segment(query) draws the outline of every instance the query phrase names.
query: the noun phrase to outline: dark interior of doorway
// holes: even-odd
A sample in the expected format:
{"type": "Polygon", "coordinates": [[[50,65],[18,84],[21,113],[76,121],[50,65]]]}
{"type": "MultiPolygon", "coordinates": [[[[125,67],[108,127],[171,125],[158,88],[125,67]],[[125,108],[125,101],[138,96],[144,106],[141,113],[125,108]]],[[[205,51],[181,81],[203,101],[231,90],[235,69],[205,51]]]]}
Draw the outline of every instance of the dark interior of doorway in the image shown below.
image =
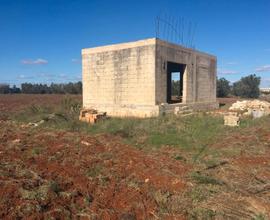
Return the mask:
{"type": "Polygon", "coordinates": [[[183,94],[183,78],[186,66],[185,64],[174,63],[172,62],[167,62],[167,103],[171,104],[174,103],[180,103],[182,102],[183,94]]]}

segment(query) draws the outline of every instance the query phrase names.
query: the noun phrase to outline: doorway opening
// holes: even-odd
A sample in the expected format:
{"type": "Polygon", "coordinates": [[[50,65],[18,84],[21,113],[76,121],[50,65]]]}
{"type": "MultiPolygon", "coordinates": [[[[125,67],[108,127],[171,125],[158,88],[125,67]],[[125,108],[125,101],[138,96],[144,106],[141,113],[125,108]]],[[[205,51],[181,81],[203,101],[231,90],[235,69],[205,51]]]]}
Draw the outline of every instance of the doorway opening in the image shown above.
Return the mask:
{"type": "Polygon", "coordinates": [[[183,78],[186,66],[185,64],[174,63],[172,62],[167,62],[167,103],[171,104],[174,103],[181,103],[183,100],[183,78]]]}

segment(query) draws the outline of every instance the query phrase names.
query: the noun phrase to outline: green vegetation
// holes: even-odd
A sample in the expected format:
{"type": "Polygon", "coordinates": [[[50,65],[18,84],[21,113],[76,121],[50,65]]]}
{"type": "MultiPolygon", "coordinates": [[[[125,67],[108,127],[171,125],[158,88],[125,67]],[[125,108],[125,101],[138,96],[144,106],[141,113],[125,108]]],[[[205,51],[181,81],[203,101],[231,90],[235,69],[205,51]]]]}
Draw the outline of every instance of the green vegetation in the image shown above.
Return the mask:
{"type": "Polygon", "coordinates": [[[189,219],[206,219],[204,220],[214,219],[215,215],[216,215],[214,211],[209,209],[201,208],[195,208],[191,211],[193,212],[191,214],[190,212],[189,219]]]}
{"type": "MultiPolygon", "coordinates": [[[[58,151],[63,152],[72,147],[75,152],[88,152],[87,156],[92,157],[91,163],[84,163],[81,169],[82,175],[104,189],[114,182],[128,187],[128,192],[146,192],[148,197],[158,206],[156,214],[161,220],[172,213],[176,216],[180,214],[185,213],[189,219],[213,219],[229,215],[221,207],[217,208],[211,204],[212,200],[224,204],[231,199],[223,200],[224,191],[230,195],[233,190],[241,185],[237,181],[247,177],[239,176],[241,170],[246,169],[242,165],[232,162],[246,155],[251,155],[255,157],[259,155],[264,155],[269,144],[268,140],[270,117],[268,116],[255,120],[248,118],[242,119],[239,128],[224,127],[222,116],[218,116],[201,112],[184,117],[169,114],[154,118],[137,119],[133,118],[109,118],[93,125],[78,121],[81,105],[80,101],[67,97],[58,105],[33,105],[22,111],[2,116],[11,118],[17,128],[27,126],[29,134],[50,133],[66,134],[65,138],[62,137],[61,143],[67,144],[58,151]],[[175,188],[170,188],[155,186],[155,177],[151,179],[152,166],[140,161],[147,161],[148,157],[153,159],[158,161],[158,168],[165,177],[172,176],[169,180],[160,178],[165,184],[170,183],[175,184],[175,188]],[[117,142],[120,140],[146,152],[131,147],[130,155],[125,152],[124,167],[128,164],[136,163],[140,165],[134,171],[124,175],[117,170],[120,161],[119,156],[123,154],[121,150],[129,147],[117,142]],[[104,147],[110,146],[101,151],[94,153],[95,143],[104,147]],[[122,138],[116,138],[117,143],[124,148],[116,148],[116,144],[111,146],[114,141],[114,135],[122,138]],[[149,171],[141,177],[136,174],[141,172],[140,167],[149,171]],[[88,143],[87,136],[91,140],[88,144],[83,144],[82,140],[88,143]],[[142,158],[141,153],[146,153],[147,157],[142,158]],[[232,169],[237,175],[230,175],[232,169]],[[185,185],[182,189],[181,183],[182,180],[185,185]],[[170,163],[165,163],[166,156],[170,163]],[[141,157],[138,161],[133,159],[141,157]],[[182,169],[186,171],[177,173],[182,169]],[[75,133],[64,131],[76,131],[75,133]],[[99,135],[101,134],[113,134],[111,135],[99,135]],[[136,152],[137,156],[132,154],[136,152]]],[[[19,189],[23,199],[43,201],[52,193],[55,198],[63,196],[69,197],[73,194],[65,189],[64,185],[50,179],[33,190],[26,188],[19,189]]],[[[49,152],[43,142],[32,140],[28,143],[22,141],[18,142],[14,141],[6,146],[16,148],[23,147],[27,149],[24,154],[33,159],[38,159],[49,152]]],[[[69,154],[59,153],[53,153],[48,156],[48,162],[55,162],[60,161],[69,154]]],[[[94,198],[91,194],[85,193],[82,197],[85,205],[90,206],[94,198]]],[[[254,219],[267,219],[260,211],[253,213],[254,219]]],[[[44,136],[47,142],[50,137],[48,134],[44,136]]],[[[59,135],[53,136],[53,140],[58,139],[59,135]]],[[[6,176],[5,169],[1,174],[6,176]]]]}
{"type": "Polygon", "coordinates": [[[43,120],[45,122],[40,125],[49,129],[60,129],[72,131],[79,131],[96,134],[101,133],[108,133],[120,136],[130,143],[144,147],[145,146],[152,146],[159,147],[165,145],[173,146],[187,149],[191,149],[195,148],[201,151],[202,150],[216,139],[216,135],[223,129],[222,117],[215,117],[201,113],[187,117],[178,117],[174,115],[167,115],[154,118],[139,119],[133,118],[110,118],[93,125],[81,122],[78,119],[79,111],[81,107],[79,103],[71,99],[64,99],[60,106],[50,107],[32,106],[23,111],[18,113],[13,116],[14,120],[25,123],[37,123],[43,120]]]}
{"type": "Polygon", "coordinates": [[[195,172],[191,174],[192,179],[194,179],[197,183],[202,184],[206,184],[219,185],[223,185],[223,182],[214,178],[213,177],[204,175],[196,172],[195,172]]]}
{"type": "Polygon", "coordinates": [[[81,94],[82,92],[82,81],[81,83],[80,81],[75,83],[71,82],[67,83],[51,83],[50,85],[44,84],[23,83],[21,84],[21,88],[17,88],[15,84],[12,88],[9,84],[0,84],[0,94],[13,94],[17,93],[34,94],[81,94]]]}
{"type": "Polygon", "coordinates": [[[86,176],[94,178],[92,177],[96,177],[101,174],[102,170],[102,166],[98,164],[96,165],[95,165],[87,170],[86,175],[86,176]]]}
{"type": "MultiPolygon", "coordinates": [[[[114,135],[121,136],[125,142],[134,146],[145,149],[156,148],[163,146],[172,146],[188,152],[192,153],[192,162],[201,162],[206,164],[206,166],[211,166],[211,163],[220,163],[219,159],[225,154],[238,154],[238,151],[228,148],[225,153],[221,148],[220,150],[208,148],[214,143],[224,136],[237,132],[241,134],[242,130],[269,122],[268,118],[263,118],[255,120],[247,119],[242,120],[239,128],[230,128],[223,126],[223,117],[210,115],[203,113],[199,113],[185,117],[181,117],[170,114],[154,118],[136,119],[138,118],[110,118],[93,125],[82,122],[78,120],[79,113],[81,106],[80,102],[70,98],[64,98],[60,105],[42,107],[35,105],[30,107],[11,116],[13,120],[24,124],[35,123],[39,125],[34,129],[45,128],[51,130],[55,129],[59,130],[74,131],[95,134],[109,133],[114,135]],[[201,158],[209,153],[212,156],[205,161],[201,158]]],[[[182,155],[176,155],[175,160],[182,160],[182,155]]]]}
{"type": "Polygon", "coordinates": [[[209,144],[214,141],[216,135],[222,128],[222,119],[217,117],[208,116],[208,115],[200,114],[184,118],[171,115],[162,116],[157,118],[141,119],[135,119],[131,118],[127,119],[120,119],[116,118],[107,120],[91,126],[88,128],[88,132],[99,133],[108,133],[117,134],[133,143],[134,145],[143,147],[148,146],[153,146],[158,147],[166,145],[188,149],[197,148],[195,149],[200,149],[204,146],[209,144]]]}
{"type": "Polygon", "coordinates": [[[15,86],[15,85],[11,88],[9,84],[1,83],[0,86],[0,94],[16,93],[20,93],[20,89],[15,86]]]}
{"type": "Polygon", "coordinates": [[[209,185],[207,186],[203,185],[199,185],[193,188],[189,191],[188,190],[187,196],[191,198],[194,205],[197,203],[200,203],[204,201],[213,194],[216,193],[216,190],[212,188],[216,187],[213,185],[209,185]]]}
{"type": "Polygon", "coordinates": [[[229,95],[231,91],[230,82],[224,78],[219,78],[221,79],[217,79],[217,97],[228,97],[228,95],[229,95]]]}
{"type": "Polygon", "coordinates": [[[175,160],[179,160],[186,161],[186,160],[183,156],[179,155],[178,155],[174,157],[175,160]]]}
{"type": "Polygon", "coordinates": [[[266,217],[262,214],[258,214],[257,216],[252,219],[253,220],[266,220],[266,217]]]}
{"type": "Polygon", "coordinates": [[[239,96],[245,98],[258,98],[260,94],[260,90],[259,87],[261,79],[262,78],[258,77],[254,74],[250,75],[245,77],[243,77],[238,81],[233,84],[232,91],[235,96],[239,96]]]}
{"type": "Polygon", "coordinates": [[[51,181],[49,185],[51,190],[55,193],[57,194],[62,191],[61,190],[61,189],[59,185],[56,181],[51,181]]]}
{"type": "Polygon", "coordinates": [[[230,86],[230,82],[224,78],[217,79],[217,97],[227,97],[230,95],[232,95],[244,98],[257,98],[260,96],[260,92],[259,85],[260,87],[261,78],[255,75],[256,74],[251,74],[251,75],[244,77],[242,77],[239,81],[235,82],[232,86],[230,86]]]}
{"type": "Polygon", "coordinates": [[[37,148],[33,148],[32,151],[31,151],[33,156],[38,155],[43,151],[41,149],[36,147],[37,148]]]}
{"type": "Polygon", "coordinates": [[[180,80],[172,80],[171,84],[172,90],[172,94],[170,95],[175,96],[182,96],[182,93],[181,84],[180,80]]]}
{"type": "Polygon", "coordinates": [[[168,192],[163,192],[159,190],[153,193],[153,197],[156,202],[158,205],[160,209],[159,211],[162,213],[167,213],[169,210],[169,201],[170,193],[168,192]]]}
{"type": "Polygon", "coordinates": [[[61,84],[52,83],[48,86],[47,84],[42,84],[22,83],[21,85],[21,91],[22,93],[31,94],[81,94],[82,92],[82,84],[83,83],[79,82],[74,83],[71,82],[67,83],[59,83],[61,84]]]}

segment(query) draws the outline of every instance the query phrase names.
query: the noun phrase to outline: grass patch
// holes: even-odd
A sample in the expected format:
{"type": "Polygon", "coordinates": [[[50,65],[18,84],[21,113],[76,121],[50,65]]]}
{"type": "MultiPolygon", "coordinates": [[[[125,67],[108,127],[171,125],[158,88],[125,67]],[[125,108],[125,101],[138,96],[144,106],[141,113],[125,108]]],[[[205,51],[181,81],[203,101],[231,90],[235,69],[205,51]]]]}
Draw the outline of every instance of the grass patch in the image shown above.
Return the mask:
{"type": "Polygon", "coordinates": [[[193,188],[188,194],[188,195],[192,200],[193,203],[198,203],[203,201],[207,199],[211,194],[211,193],[207,188],[198,186],[198,187],[193,188]]]}
{"type": "Polygon", "coordinates": [[[58,105],[52,107],[32,106],[17,114],[13,117],[15,121],[24,122],[22,123],[45,121],[40,126],[50,129],[54,129],[83,132],[96,134],[107,133],[120,136],[129,143],[136,145],[161,147],[162,146],[172,146],[189,149],[193,148],[201,150],[203,148],[207,145],[213,142],[217,135],[223,127],[221,118],[202,114],[195,115],[183,118],[172,115],[168,115],[152,118],[141,119],[133,118],[111,118],[92,125],[78,121],[78,118],[81,105],[78,101],[66,98],[58,105]]]}
{"type": "Polygon", "coordinates": [[[199,206],[205,203],[203,202],[207,202],[207,200],[211,197],[215,196],[215,194],[217,194],[221,191],[221,187],[219,185],[215,185],[207,184],[208,185],[202,184],[198,184],[191,188],[189,191],[185,192],[185,197],[189,199],[191,199],[192,206],[195,207],[201,207],[199,206]]]}
{"type": "Polygon", "coordinates": [[[200,114],[184,118],[178,117],[174,115],[167,115],[154,118],[143,119],[125,118],[124,119],[116,118],[109,119],[88,127],[87,131],[93,133],[109,133],[119,135],[125,139],[136,145],[151,146],[159,147],[164,146],[171,146],[183,148],[188,150],[193,149],[200,150],[215,140],[218,134],[223,127],[221,118],[200,114]]]}
{"type": "Polygon", "coordinates": [[[93,196],[89,195],[87,195],[84,199],[85,202],[88,207],[91,203],[92,203],[94,199],[93,196]]]}
{"type": "Polygon", "coordinates": [[[53,192],[57,194],[62,191],[62,190],[59,184],[55,181],[51,181],[50,184],[50,188],[53,192]]]}
{"type": "Polygon", "coordinates": [[[189,219],[206,219],[204,220],[214,219],[216,214],[215,211],[209,209],[201,208],[194,208],[194,210],[193,208],[189,214],[189,219]]]}
{"type": "MultiPolygon", "coordinates": [[[[249,128],[266,126],[270,121],[270,117],[265,117],[255,120],[248,118],[242,120],[239,128],[230,128],[223,125],[223,118],[219,116],[214,116],[202,113],[195,114],[187,117],[181,117],[168,114],[153,118],[137,119],[139,118],[111,118],[92,125],[82,122],[78,120],[81,103],[71,98],[65,98],[57,105],[44,107],[34,105],[18,113],[10,116],[16,121],[23,123],[45,121],[37,127],[52,130],[60,130],[81,132],[95,134],[103,134],[101,133],[116,135],[122,137],[124,143],[130,144],[137,147],[146,149],[159,148],[163,146],[169,146],[181,149],[190,154],[190,162],[195,163],[200,163],[205,156],[213,155],[212,159],[215,160],[225,155],[221,155],[222,148],[217,152],[210,146],[219,141],[222,137],[237,133],[241,134],[246,132],[249,128]]],[[[239,154],[238,150],[228,149],[223,153],[230,157],[239,154]]]]}
{"type": "Polygon", "coordinates": [[[180,155],[176,155],[174,158],[175,160],[186,161],[186,158],[180,155]]]}
{"type": "Polygon", "coordinates": [[[263,116],[263,117],[255,119],[253,119],[250,117],[248,117],[242,118],[240,124],[240,128],[249,128],[257,126],[263,127],[261,126],[265,127],[265,125],[269,123],[269,121],[270,117],[268,116],[263,116]]]}
{"type": "Polygon", "coordinates": [[[254,220],[266,220],[266,218],[263,214],[259,214],[257,215],[253,218],[251,219],[254,220]]]}
{"type": "Polygon", "coordinates": [[[156,202],[158,205],[160,213],[167,213],[169,210],[169,197],[172,195],[168,192],[163,192],[160,190],[153,192],[153,197],[156,202]]]}
{"type": "Polygon", "coordinates": [[[99,176],[101,174],[102,170],[102,166],[97,164],[97,165],[94,166],[88,169],[86,173],[86,176],[94,178],[95,177],[99,176]]]}
{"type": "Polygon", "coordinates": [[[33,156],[41,154],[42,150],[43,149],[39,148],[36,147],[32,149],[31,152],[31,153],[33,156]]]}
{"type": "Polygon", "coordinates": [[[9,119],[9,115],[5,112],[0,112],[0,120],[1,120],[5,121],[9,119]]]}
{"type": "Polygon", "coordinates": [[[141,189],[140,188],[140,183],[138,181],[134,180],[129,180],[131,181],[128,181],[127,185],[129,186],[127,187],[133,188],[137,190],[141,189]]]}
{"type": "Polygon", "coordinates": [[[47,122],[52,122],[52,124],[48,124],[51,126],[53,123],[62,125],[58,127],[62,127],[64,128],[66,127],[64,122],[68,122],[69,125],[74,120],[78,121],[78,118],[81,106],[80,102],[71,98],[63,98],[63,99],[59,105],[44,106],[38,105],[32,105],[25,109],[11,115],[12,119],[19,122],[27,123],[31,122],[34,123],[43,120],[47,122]]]}
{"type": "Polygon", "coordinates": [[[200,184],[208,184],[217,185],[221,185],[225,184],[223,182],[212,177],[201,174],[197,172],[193,172],[191,175],[191,178],[195,181],[200,184]]]}

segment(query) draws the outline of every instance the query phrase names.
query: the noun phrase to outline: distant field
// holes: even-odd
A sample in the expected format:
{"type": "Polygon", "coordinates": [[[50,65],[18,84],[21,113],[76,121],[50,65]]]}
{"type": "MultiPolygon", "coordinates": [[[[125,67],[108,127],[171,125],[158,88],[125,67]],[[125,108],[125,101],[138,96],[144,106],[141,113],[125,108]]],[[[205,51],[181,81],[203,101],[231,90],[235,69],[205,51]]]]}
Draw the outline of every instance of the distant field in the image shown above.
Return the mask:
{"type": "MultiPolygon", "coordinates": [[[[248,118],[243,120],[239,128],[223,127],[223,117],[201,112],[187,117],[168,115],[156,118],[143,119],[125,118],[127,119],[113,118],[91,125],[77,121],[81,104],[81,96],[57,95],[0,95],[0,219],[115,219],[254,219],[270,219],[270,117],[253,120],[248,118]]],[[[227,109],[234,99],[221,99],[227,109]]]]}
{"type": "Polygon", "coordinates": [[[0,111],[17,111],[29,106],[34,105],[56,105],[60,103],[62,99],[66,97],[70,97],[76,100],[81,101],[83,96],[79,95],[58,95],[52,94],[54,95],[46,94],[42,95],[26,94],[13,94],[1,95],[0,93],[0,111]]]}

